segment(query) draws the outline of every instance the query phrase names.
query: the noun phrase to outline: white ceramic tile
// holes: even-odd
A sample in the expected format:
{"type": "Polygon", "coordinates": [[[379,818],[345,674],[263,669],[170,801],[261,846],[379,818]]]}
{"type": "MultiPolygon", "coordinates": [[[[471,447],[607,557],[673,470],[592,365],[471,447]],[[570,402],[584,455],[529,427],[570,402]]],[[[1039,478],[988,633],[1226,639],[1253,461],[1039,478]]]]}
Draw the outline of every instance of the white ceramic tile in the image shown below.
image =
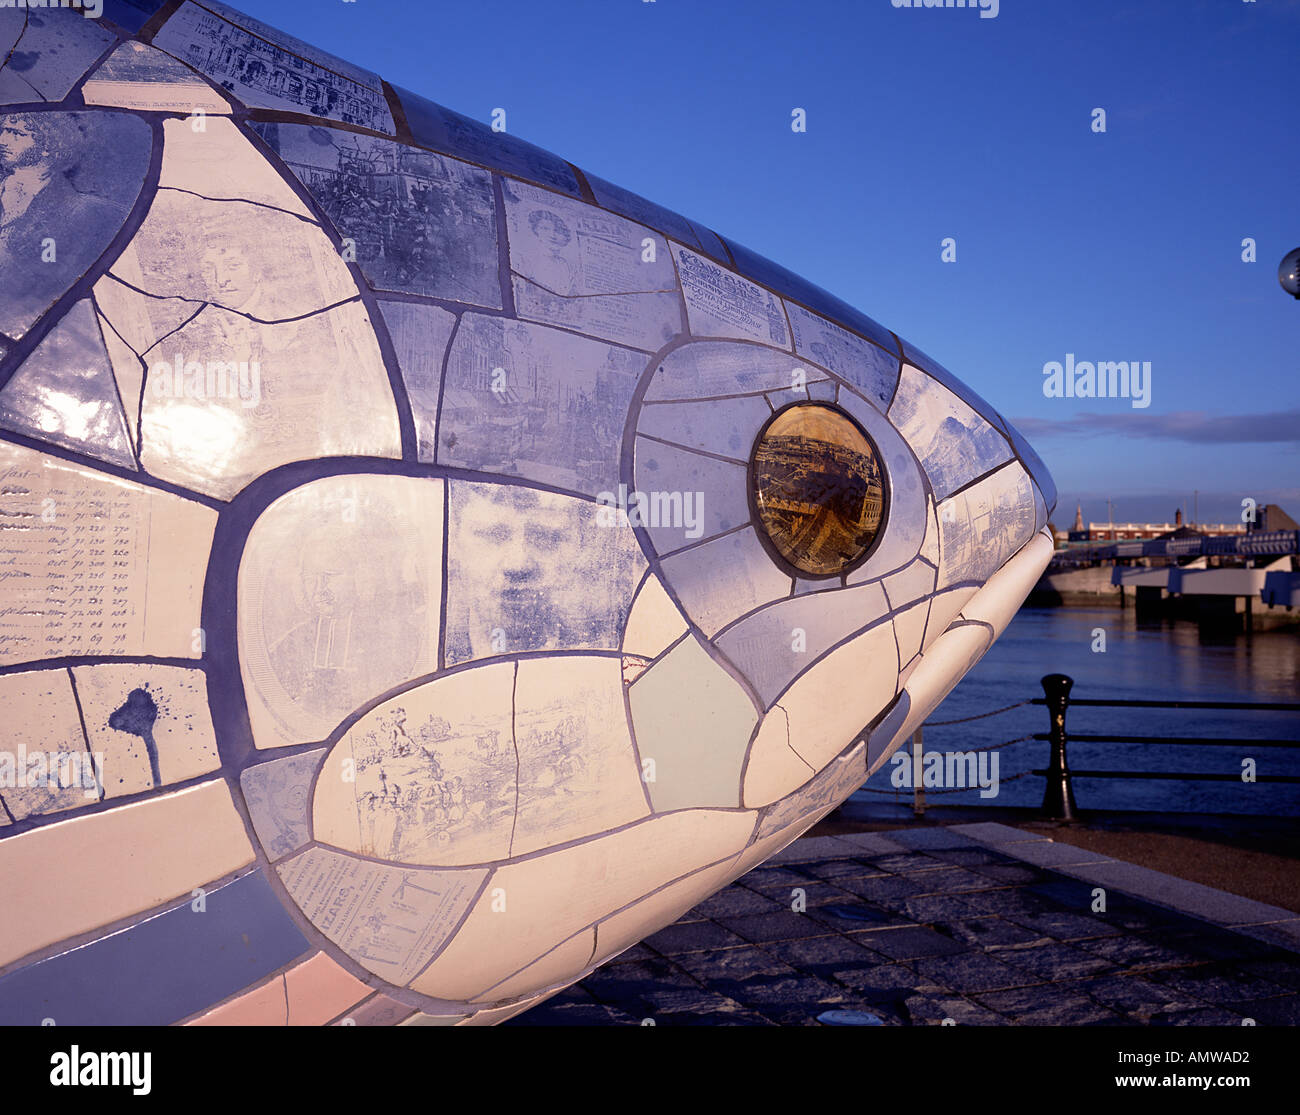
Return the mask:
{"type": "Polygon", "coordinates": [[[73,668],[73,673],[92,750],[104,750],[109,756],[104,779],[106,796],[114,796],[112,755],[119,746],[145,744],[146,773],[149,769],[147,747],[156,750],[161,785],[178,783],[218,769],[220,762],[208,704],[207,680],[200,670],[146,663],[121,663],[73,668]],[[132,713],[137,706],[144,712],[144,719],[132,713]],[[147,739],[132,732],[147,729],[147,739]]]}
{"type": "Polygon", "coordinates": [[[0,676],[0,706],[5,709],[6,730],[0,742],[0,796],[16,820],[84,807],[99,800],[99,784],[96,762],[87,750],[71,682],[66,669],[19,672],[0,676]]]}
{"type": "Polygon", "coordinates": [[[909,663],[921,650],[931,606],[930,600],[923,599],[898,612],[893,619],[899,650],[899,658],[902,663],[909,663]]]}
{"type": "Polygon", "coordinates": [[[729,807],[739,805],[742,763],[758,716],[753,704],[735,679],[713,660],[695,637],[688,637],[634,682],[628,695],[643,773],[653,762],[653,779],[643,774],[656,812],[699,807],[729,807]]]}
{"type": "Polygon", "coordinates": [[[396,862],[437,866],[469,865],[508,858],[516,813],[518,756],[512,732],[512,700],[516,665],[508,662],[486,665],[440,678],[386,701],[357,722],[325,759],[315,790],[313,816],[315,839],[341,849],[396,862]]]}
{"type": "Polygon", "coordinates": [[[367,475],[341,476],[317,480],[282,496],[263,512],[248,535],[239,572],[238,604],[241,665],[254,739],[260,748],[323,740],[345,716],[395,685],[437,670],[441,603],[444,482],[438,479],[367,475]]]}
{"type": "Polygon", "coordinates": [[[609,830],[649,814],[624,707],[620,659],[609,657],[565,656],[520,661],[515,688],[513,725],[518,759],[517,809],[510,854],[514,857],[609,830]]]}
{"type": "Polygon", "coordinates": [[[817,771],[796,752],[791,744],[790,717],[779,704],[768,711],[759,727],[749,751],[745,766],[742,801],[746,808],[764,807],[789,795],[816,775],[817,771]]]}
{"type": "Polygon", "coordinates": [[[961,612],[966,603],[972,598],[977,590],[976,586],[968,586],[937,593],[932,599],[925,629],[924,648],[931,646],[961,612]]]}
{"type": "Polygon", "coordinates": [[[209,306],[151,354],[141,424],[142,464],[152,474],[219,498],[230,499],[258,476],[290,461],[337,456],[400,457],[400,440],[395,403],[369,315],[355,300],[327,312],[276,325],[262,325],[239,314],[209,306]],[[179,360],[185,367],[180,389],[174,369],[179,360]],[[224,371],[212,375],[214,364],[224,371]]]}
{"type": "MultiPolygon", "coordinates": [[[[990,645],[991,638],[987,628],[975,625],[964,625],[946,632],[928,648],[909,677],[906,690],[911,703],[907,717],[896,738],[903,741],[909,738],[980,658],[990,645]]],[[[879,769],[882,757],[872,755],[872,770],[879,769]]]]}
{"type": "Polygon", "coordinates": [[[672,883],[597,924],[596,929],[596,953],[592,963],[598,965],[606,962],[659,929],[671,924],[734,877],[736,859],[731,857],[718,864],[705,868],[672,883]]]}
{"type": "Polygon", "coordinates": [[[791,578],[779,569],[763,548],[752,527],[718,538],[664,559],[662,565],[664,576],[692,620],[709,636],[731,621],[763,604],[788,596],[791,590],[791,578]]]}
{"type": "Polygon", "coordinates": [[[593,926],[579,932],[515,975],[503,981],[477,997],[477,1001],[497,1001],[509,999],[521,994],[528,994],[540,988],[548,988],[573,982],[589,967],[595,945],[595,930],[593,926]]]}
{"type": "Polygon", "coordinates": [[[836,807],[866,781],[866,743],[860,741],[847,752],[831,760],[822,771],[793,793],[769,806],[763,813],[757,832],[758,838],[762,839],[795,823],[812,823],[836,807]]]}
{"type": "Polygon", "coordinates": [[[891,608],[897,610],[923,597],[927,597],[934,591],[936,579],[936,570],[920,561],[915,561],[903,570],[884,579],[884,586],[891,608]]]}
{"type": "Polygon", "coordinates": [[[923,463],[936,498],[941,500],[955,489],[1010,459],[1013,454],[1007,439],[977,412],[934,379],[910,365],[904,365],[897,392],[889,411],[889,418],[899,429],[923,463]]]}
{"type": "Polygon", "coordinates": [[[445,999],[469,1000],[538,958],[576,932],[681,876],[739,852],[753,831],[755,814],[732,811],[692,810],[649,819],[631,827],[571,847],[499,867],[456,936],[412,986],[415,991],[445,999]]]}
{"type": "Polygon", "coordinates": [[[1012,464],[940,504],[938,510],[942,555],[939,579],[939,587],[970,581],[984,581],[1034,535],[1035,497],[1029,477],[1018,464],[1012,464]]]}
{"type": "Polygon", "coordinates": [[[825,591],[777,602],[725,630],[717,640],[718,646],[753,684],[764,703],[770,705],[794,678],[838,642],[886,616],[890,610],[879,581],[847,589],[829,588],[837,582],[823,581],[825,591]]]}
{"type": "Polygon", "coordinates": [[[661,580],[651,572],[646,577],[633,602],[624,634],[622,646],[624,653],[648,659],[656,657],[687,630],[686,621],[665,590],[661,580]]]}
{"type": "Polygon", "coordinates": [[[24,917],[0,919],[0,965],[5,965],[35,950],[168,902],[252,862],[253,852],[224,780],[218,779],[171,794],[52,824],[0,841],[0,872],[7,894],[17,896],[23,907],[24,917]]]}
{"type": "Polygon", "coordinates": [[[677,244],[672,244],[673,252],[687,306],[691,333],[698,337],[725,337],[756,341],[789,349],[789,332],[780,299],[765,289],[714,263],[708,259],[677,244]]]}
{"type": "MultiPolygon", "coordinates": [[[[164,120],[164,147],[159,184],[161,188],[184,190],[210,199],[238,199],[280,209],[308,218],[311,213],[281,176],[230,119],[215,118],[204,121],[203,131],[196,130],[188,120],[164,120]]],[[[257,215],[246,207],[236,206],[233,211],[252,218],[257,215]]]]}
{"type": "Polygon", "coordinates": [[[839,647],[798,679],[780,699],[780,706],[789,715],[790,745],[814,771],[818,771],[845,749],[895,695],[899,669],[897,650],[891,625],[884,622],[839,647]]]}

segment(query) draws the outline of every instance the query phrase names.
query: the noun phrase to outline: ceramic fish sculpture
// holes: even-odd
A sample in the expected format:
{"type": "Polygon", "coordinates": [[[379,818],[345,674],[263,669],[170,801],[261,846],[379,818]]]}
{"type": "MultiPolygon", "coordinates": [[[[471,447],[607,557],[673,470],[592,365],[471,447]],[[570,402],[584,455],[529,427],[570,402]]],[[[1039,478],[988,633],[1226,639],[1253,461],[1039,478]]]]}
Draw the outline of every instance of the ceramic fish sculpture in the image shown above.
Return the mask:
{"type": "Polygon", "coordinates": [[[491,1023],[521,1012],[669,923],[797,838],[879,769],[1001,633],[1050,558],[1054,486],[1040,459],[999,413],[935,362],[859,311],[731,241],[527,143],[449,111],[213,1],[97,0],[97,8],[0,5],[0,1014],[0,1023],[491,1023]]]}

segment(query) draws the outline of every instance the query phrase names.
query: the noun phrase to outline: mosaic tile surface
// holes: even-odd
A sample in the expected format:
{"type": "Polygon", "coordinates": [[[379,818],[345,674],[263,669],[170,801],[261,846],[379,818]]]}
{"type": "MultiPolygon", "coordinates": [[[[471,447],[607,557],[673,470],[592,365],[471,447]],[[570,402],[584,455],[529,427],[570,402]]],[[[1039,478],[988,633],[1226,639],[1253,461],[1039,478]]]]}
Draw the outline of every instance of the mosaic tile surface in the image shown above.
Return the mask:
{"type": "Polygon", "coordinates": [[[1051,556],[1043,528],[1056,491],[1034,450],[967,386],[858,310],[692,220],[490,125],[441,107],[215,1],[107,0],[102,27],[66,11],[0,12],[0,104],[25,105],[0,120],[0,677],[0,910],[0,994],[0,1023],[491,1025],[523,1012],[632,946],[788,844],[877,769],[982,655],[1051,556]],[[872,466],[870,487],[831,467],[805,422],[765,461],[769,507],[808,527],[781,536],[757,511],[759,436],[788,407],[831,410],[872,466]],[[822,564],[831,514],[852,528],[857,564],[822,564]]]}

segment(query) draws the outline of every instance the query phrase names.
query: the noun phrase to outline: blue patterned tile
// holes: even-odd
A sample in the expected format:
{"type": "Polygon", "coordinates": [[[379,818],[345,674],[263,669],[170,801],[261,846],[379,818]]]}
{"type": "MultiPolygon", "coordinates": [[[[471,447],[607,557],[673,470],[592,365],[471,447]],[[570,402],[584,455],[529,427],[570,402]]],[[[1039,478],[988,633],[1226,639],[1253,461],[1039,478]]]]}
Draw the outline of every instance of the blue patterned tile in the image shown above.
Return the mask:
{"type": "Polygon", "coordinates": [[[638,423],[638,432],[686,447],[724,456],[743,463],[749,461],[755,440],[762,426],[771,416],[772,410],[760,394],[733,398],[692,402],[653,403],[642,408],[638,423]]]}
{"type": "Polygon", "coordinates": [[[927,473],[936,499],[941,500],[958,488],[1006,462],[1012,455],[1011,447],[1001,432],[944,387],[922,372],[908,366],[902,373],[896,395],[889,411],[889,418],[915,451],[927,473]]]}
{"type": "Polygon", "coordinates": [[[645,524],[657,552],[665,554],[748,523],[750,516],[748,497],[748,471],[745,465],[727,462],[643,438],[637,438],[635,453],[636,490],[649,496],[653,521],[645,524]]]}
{"type": "Polygon", "coordinates": [[[391,135],[396,132],[379,77],[337,58],[213,0],[206,0],[203,6],[186,1],[155,35],[152,44],[191,65],[248,106],[294,112],[348,123],[391,135]]]}
{"type": "Polygon", "coordinates": [[[897,357],[837,325],[832,321],[811,313],[796,305],[787,304],[797,354],[828,369],[853,386],[881,410],[888,406],[899,377],[899,361],[897,357]]]}
{"type": "Polygon", "coordinates": [[[809,382],[826,379],[824,372],[801,363],[789,354],[764,346],[736,343],[704,341],[685,345],[668,354],[660,363],[646,391],[645,401],[687,400],[753,394],[789,388],[799,380],[809,382]]]}
{"type": "Polygon", "coordinates": [[[356,258],[371,285],[377,289],[424,295],[493,308],[502,307],[494,200],[490,174],[481,168],[391,141],[307,125],[260,123],[253,127],[281,157],[312,194],[340,235],[355,242],[356,258]]]}
{"type": "Polygon", "coordinates": [[[90,67],[114,43],[114,35],[95,20],[85,18],[80,10],[52,8],[48,9],[15,7],[0,10],[0,46],[5,47],[5,55],[0,57],[0,104],[41,101],[61,102],[90,67]],[[11,29],[22,22],[24,14],[27,22],[10,49],[11,29]]]}
{"type": "Polygon", "coordinates": [[[576,179],[568,163],[547,151],[504,132],[494,132],[489,126],[438,105],[412,92],[394,87],[407,119],[414,141],[419,145],[472,161],[577,197],[581,195],[576,179]]]}
{"type": "Polygon", "coordinates": [[[455,315],[436,307],[415,303],[380,301],[379,307],[391,337],[412,410],[416,433],[419,460],[433,462],[436,450],[436,423],[441,395],[443,366],[446,350],[457,320],[455,315]]]}
{"type": "Polygon", "coordinates": [[[489,473],[519,476],[555,487],[592,495],[616,487],[621,439],[632,394],[647,359],[643,354],[542,326],[475,314],[464,314],[453,342],[446,373],[437,458],[439,463],[489,473]]]}
{"type": "Polygon", "coordinates": [[[928,355],[903,340],[902,344],[904,361],[920,369],[945,386],[991,423],[999,423],[997,412],[988,403],[969,386],[928,355]]]}
{"type": "Polygon", "coordinates": [[[1056,487],[1052,476],[1046,465],[1020,432],[1006,418],[1001,418],[1001,422],[1017,452],[1043,496],[1046,504],[1046,511],[1050,516],[1056,505],[1058,496],[1056,487]]]}
{"type": "Polygon", "coordinates": [[[735,261],[736,268],[743,274],[802,304],[810,310],[834,320],[844,327],[870,339],[889,351],[897,353],[898,347],[892,333],[868,316],[847,303],[798,275],[757,254],[728,238],[723,238],[735,261]]]}
{"type": "Polygon", "coordinates": [[[323,749],[274,760],[244,769],[240,777],[241,789],[257,836],[270,860],[277,860],[297,850],[309,840],[312,803],[310,794],[314,772],[328,751],[323,749]]]}
{"type": "Polygon", "coordinates": [[[0,119],[0,282],[0,332],[19,340],[42,313],[99,258],[121,227],[141,189],[151,153],[152,133],[145,121],[127,114],[94,112],[35,112],[14,114],[0,119]],[[53,238],[55,262],[41,262],[49,239],[53,238]]]}
{"type": "Polygon", "coordinates": [[[753,341],[783,347],[789,347],[789,336],[781,301],[770,292],[695,252],[675,244],[673,248],[692,333],[699,337],[719,337],[753,341]]]}

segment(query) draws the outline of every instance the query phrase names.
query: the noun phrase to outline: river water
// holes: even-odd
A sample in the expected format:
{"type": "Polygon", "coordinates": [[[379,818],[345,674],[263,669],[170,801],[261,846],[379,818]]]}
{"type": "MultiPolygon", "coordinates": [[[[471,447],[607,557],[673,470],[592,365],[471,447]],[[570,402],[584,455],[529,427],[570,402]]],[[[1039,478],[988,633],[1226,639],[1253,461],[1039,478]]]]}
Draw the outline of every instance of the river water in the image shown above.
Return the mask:
{"type": "MultiPolygon", "coordinates": [[[[1300,635],[1295,630],[1203,639],[1195,624],[1177,620],[1139,626],[1132,608],[1023,608],[992,648],[930,717],[933,722],[968,717],[1043,695],[1039,678],[1054,671],[1074,677],[1073,698],[1300,702],[1300,635]],[[1105,652],[1093,651],[1097,628],[1105,632],[1105,652]]],[[[1233,746],[1070,742],[1067,752],[1079,808],[1254,814],[1300,817],[1300,785],[1242,781],[1243,759],[1254,758],[1258,774],[1300,775],[1300,748],[1250,747],[1249,739],[1300,739],[1300,714],[1293,712],[1071,708],[1067,715],[1067,732],[1228,738],[1241,741],[1233,746]],[[1077,773],[1086,769],[1224,773],[1236,776],[1232,783],[1085,778],[1077,773]]],[[[1038,806],[1042,801],[1044,778],[1023,772],[1047,768],[1049,743],[1026,740],[998,749],[997,796],[982,797],[978,790],[926,793],[930,805],[1038,806]]],[[[970,723],[925,727],[925,751],[965,752],[1048,731],[1048,712],[1043,706],[1029,706],[970,723]]],[[[912,789],[893,786],[894,764],[888,764],[868,781],[865,801],[910,800],[912,789]]]]}

